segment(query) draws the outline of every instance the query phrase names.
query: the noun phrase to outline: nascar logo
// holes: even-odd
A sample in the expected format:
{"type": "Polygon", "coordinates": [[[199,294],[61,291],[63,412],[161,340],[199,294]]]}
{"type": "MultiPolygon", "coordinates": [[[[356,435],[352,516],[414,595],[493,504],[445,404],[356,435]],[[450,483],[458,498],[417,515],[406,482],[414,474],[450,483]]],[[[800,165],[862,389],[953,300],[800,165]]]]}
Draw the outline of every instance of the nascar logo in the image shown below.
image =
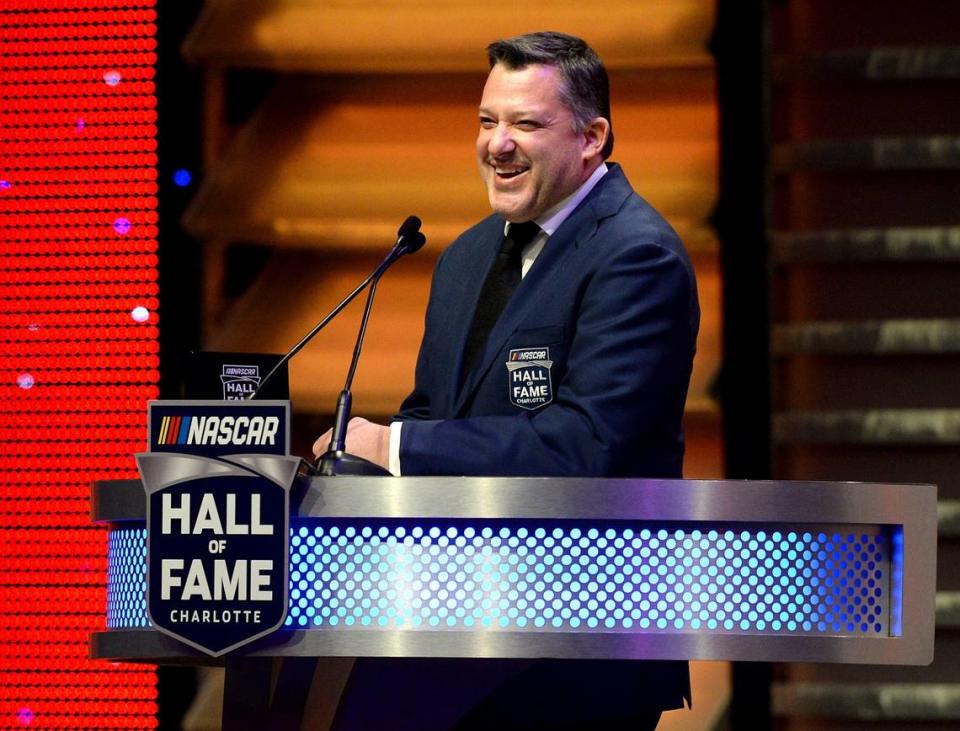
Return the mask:
{"type": "Polygon", "coordinates": [[[275,416],[206,416],[173,415],[162,416],[156,444],[168,446],[179,445],[274,445],[280,425],[280,419],[275,416]]]}
{"type": "Polygon", "coordinates": [[[544,361],[549,360],[549,349],[543,349],[510,350],[509,358],[511,362],[540,361],[544,361]]]}
{"type": "Polygon", "coordinates": [[[511,349],[506,364],[508,376],[508,389],[510,404],[526,410],[533,410],[552,402],[553,395],[551,370],[553,362],[550,358],[548,347],[511,349]]]}

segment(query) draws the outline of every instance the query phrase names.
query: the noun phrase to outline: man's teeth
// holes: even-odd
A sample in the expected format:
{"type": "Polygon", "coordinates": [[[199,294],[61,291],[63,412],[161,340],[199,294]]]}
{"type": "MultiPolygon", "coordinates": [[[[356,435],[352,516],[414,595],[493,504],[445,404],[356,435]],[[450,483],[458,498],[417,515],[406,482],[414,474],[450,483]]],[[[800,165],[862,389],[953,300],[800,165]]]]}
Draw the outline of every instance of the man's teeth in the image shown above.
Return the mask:
{"type": "Polygon", "coordinates": [[[513,177],[522,173],[526,171],[526,168],[515,169],[495,168],[497,175],[505,177],[513,177]]]}

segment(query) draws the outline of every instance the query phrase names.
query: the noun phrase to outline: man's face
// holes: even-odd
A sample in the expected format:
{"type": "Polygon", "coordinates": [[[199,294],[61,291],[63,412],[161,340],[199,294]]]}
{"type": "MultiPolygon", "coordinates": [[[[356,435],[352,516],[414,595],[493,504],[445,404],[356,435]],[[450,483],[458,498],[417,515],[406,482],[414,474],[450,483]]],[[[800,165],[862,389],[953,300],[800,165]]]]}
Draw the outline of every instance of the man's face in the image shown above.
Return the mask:
{"type": "Polygon", "coordinates": [[[589,132],[575,133],[573,114],[560,100],[559,92],[563,83],[559,71],[552,66],[530,65],[520,70],[511,70],[498,63],[490,70],[479,109],[480,128],[477,140],[477,154],[481,174],[486,186],[491,207],[511,222],[522,222],[534,219],[571,194],[586,180],[599,163],[595,142],[589,132]]]}

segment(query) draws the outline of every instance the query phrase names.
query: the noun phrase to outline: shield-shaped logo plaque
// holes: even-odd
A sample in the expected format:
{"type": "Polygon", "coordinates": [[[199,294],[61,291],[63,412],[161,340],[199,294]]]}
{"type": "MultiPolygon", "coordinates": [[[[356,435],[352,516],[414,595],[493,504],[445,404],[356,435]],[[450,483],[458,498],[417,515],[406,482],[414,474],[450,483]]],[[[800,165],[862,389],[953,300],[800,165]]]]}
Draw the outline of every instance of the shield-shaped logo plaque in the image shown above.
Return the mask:
{"type": "Polygon", "coordinates": [[[219,656],[280,628],[286,616],[288,596],[288,566],[289,494],[300,459],[295,457],[257,454],[210,457],[175,453],[147,453],[136,455],[147,497],[148,555],[148,613],[155,628],[211,656],[219,656]]]}

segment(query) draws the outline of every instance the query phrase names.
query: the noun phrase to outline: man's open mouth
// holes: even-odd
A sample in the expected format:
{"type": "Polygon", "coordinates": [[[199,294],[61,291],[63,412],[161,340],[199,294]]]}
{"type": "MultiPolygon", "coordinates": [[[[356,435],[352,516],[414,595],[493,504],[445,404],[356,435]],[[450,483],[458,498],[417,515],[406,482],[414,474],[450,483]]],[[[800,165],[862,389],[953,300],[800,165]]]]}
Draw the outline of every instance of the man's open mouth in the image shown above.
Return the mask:
{"type": "Polygon", "coordinates": [[[496,167],[495,170],[497,176],[502,179],[512,179],[526,172],[529,168],[524,167],[522,168],[508,168],[496,167]]]}

